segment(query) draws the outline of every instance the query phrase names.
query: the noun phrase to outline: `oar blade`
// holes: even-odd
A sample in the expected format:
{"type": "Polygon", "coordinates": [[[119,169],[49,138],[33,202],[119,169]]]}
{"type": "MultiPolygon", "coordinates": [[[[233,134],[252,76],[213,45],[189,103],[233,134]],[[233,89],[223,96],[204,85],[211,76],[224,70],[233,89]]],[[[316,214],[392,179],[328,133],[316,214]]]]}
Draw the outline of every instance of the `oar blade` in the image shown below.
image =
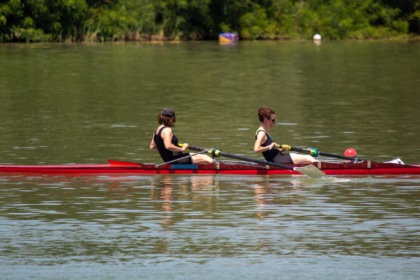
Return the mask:
{"type": "Polygon", "coordinates": [[[322,171],[313,165],[311,164],[301,167],[295,167],[294,169],[299,172],[311,178],[316,179],[321,178],[326,176],[326,174],[322,171]]]}

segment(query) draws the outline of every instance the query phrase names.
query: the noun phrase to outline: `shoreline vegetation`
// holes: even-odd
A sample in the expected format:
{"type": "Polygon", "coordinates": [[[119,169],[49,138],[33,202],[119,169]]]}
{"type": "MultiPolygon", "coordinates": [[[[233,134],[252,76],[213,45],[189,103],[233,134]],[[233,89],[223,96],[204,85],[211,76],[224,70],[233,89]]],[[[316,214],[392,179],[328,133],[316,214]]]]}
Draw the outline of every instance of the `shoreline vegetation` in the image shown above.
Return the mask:
{"type": "Polygon", "coordinates": [[[0,42],[62,42],[66,43],[79,42],[93,43],[98,42],[166,42],[216,40],[221,32],[238,32],[240,40],[307,40],[312,39],[313,34],[321,34],[325,40],[403,39],[420,40],[420,0],[245,0],[72,0],[5,0],[0,5],[0,42]]]}

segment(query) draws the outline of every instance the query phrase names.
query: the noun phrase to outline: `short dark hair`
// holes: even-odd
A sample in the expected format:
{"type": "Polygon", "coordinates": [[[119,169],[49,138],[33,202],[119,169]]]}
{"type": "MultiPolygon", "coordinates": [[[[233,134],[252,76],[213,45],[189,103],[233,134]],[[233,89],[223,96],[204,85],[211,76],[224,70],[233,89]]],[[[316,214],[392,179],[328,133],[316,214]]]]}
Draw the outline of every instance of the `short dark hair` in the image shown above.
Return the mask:
{"type": "Polygon", "coordinates": [[[162,124],[168,127],[173,127],[175,125],[176,119],[175,115],[171,116],[167,115],[162,115],[163,111],[159,113],[157,118],[158,122],[160,125],[162,124]]]}

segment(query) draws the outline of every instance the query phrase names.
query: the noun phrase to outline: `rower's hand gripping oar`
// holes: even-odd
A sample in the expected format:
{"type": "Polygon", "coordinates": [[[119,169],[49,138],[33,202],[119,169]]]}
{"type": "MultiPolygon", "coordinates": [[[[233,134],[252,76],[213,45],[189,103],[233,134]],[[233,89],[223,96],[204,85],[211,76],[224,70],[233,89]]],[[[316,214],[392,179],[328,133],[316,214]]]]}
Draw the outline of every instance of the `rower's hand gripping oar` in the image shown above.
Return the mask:
{"type": "Polygon", "coordinates": [[[331,153],[323,152],[320,151],[316,148],[310,148],[304,149],[306,148],[291,147],[287,145],[280,145],[279,148],[286,151],[293,151],[301,153],[305,153],[310,155],[314,157],[321,156],[329,157],[334,158],[348,160],[349,160],[353,162],[360,160],[356,157],[350,157],[331,153]]]}
{"type": "MultiPolygon", "coordinates": [[[[188,148],[192,150],[199,151],[206,151],[213,157],[218,156],[222,156],[254,163],[273,166],[289,170],[297,171],[311,178],[319,178],[327,175],[312,164],[302,167],[294,167],[277,163],[264,161],[265,160],[259,160],[250,158],[235,154],[227,153],[215,148],[211,149],[205,148],[189,145],[188,148]]],[[[181,146],[183,144],[178,144],[181,146]]]]}

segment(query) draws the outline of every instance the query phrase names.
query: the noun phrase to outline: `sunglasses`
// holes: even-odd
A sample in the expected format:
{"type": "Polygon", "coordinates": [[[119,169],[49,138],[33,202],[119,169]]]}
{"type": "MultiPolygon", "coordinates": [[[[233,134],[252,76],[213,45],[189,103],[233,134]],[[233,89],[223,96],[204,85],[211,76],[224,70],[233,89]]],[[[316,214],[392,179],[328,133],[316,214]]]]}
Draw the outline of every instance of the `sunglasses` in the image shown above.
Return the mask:
{"type": "Polygon", "coordinates": [[[274,123],[276,120],[277,119],[267,119],[274,123]]]}

